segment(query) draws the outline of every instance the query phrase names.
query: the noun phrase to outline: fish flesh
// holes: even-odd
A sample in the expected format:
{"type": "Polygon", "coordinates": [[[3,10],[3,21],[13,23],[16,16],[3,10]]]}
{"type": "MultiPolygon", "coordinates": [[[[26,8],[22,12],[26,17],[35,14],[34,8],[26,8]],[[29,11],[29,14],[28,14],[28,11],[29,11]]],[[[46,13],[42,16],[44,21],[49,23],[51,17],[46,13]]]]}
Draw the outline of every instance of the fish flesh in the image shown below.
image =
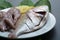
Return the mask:
{"type": "Polygon", "coordinates": [[[31,9],[27,12],[25,13],[27,14],[21,15],[21,16],[17,22],[16,24],[16,28],[13,32],[8,35],[9,38],[15,38],[23,34],[27,33],[32,32],[40,28],[46,23],[49,11],[48,6],[38,6],[40,7],[36,7],[32,9],[31,9]]]}

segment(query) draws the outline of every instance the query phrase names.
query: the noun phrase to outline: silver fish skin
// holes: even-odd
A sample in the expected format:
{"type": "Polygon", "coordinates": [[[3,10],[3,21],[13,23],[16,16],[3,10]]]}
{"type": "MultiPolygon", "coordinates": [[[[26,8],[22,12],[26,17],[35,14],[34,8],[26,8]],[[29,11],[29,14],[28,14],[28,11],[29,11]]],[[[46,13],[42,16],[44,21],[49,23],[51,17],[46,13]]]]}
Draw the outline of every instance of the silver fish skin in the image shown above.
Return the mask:
{"type": "Polygon", "coordinates": [[[12,32],[14,35],[18,37],[18,35],[21,35],[28,32],[31,32],[40,28],[46,23],[49,11],[48,6],[39,6],[41,7],[37,7],[30,10],[25,14],[21,16],[21,17],[16,24],[16,30],[15,28],[14,32],[12,32]],[[41,15],[41,14],[35,12],[46,12],[45,15],[41,15]],[[42,18],[43,18],[43,19],[42,20],[42,18]]]}

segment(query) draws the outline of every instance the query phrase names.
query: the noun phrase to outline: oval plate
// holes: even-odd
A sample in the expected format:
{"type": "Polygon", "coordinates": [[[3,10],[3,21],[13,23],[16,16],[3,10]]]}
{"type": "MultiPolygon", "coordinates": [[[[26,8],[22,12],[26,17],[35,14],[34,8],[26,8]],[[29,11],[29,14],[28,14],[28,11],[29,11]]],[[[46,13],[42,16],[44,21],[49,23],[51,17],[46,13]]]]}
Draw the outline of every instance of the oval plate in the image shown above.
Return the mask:
{"type": "Polygon", "coordinates": [[[47,23],[46,22],[45,26],[38,30],[34,32],[22,35],[17,38],[28,38],[38,36],[48,32],[53,28],[54,28],[55,24],[56,24],[56,20],[53,14],[49,13],[49,17],[47,23]]]}
{"type": "MultiPolygon", "coordinates": [[[[38,30],[34,32],[26,34],[24,34],[18,37],[19,38],[28,38],[38,36],[48,32],[49,31],[53,28],[54,28],[55,24],[56,24],[56,20],[53,14],[49,13],[49,17],[47,23],[46,22],[45,26],[38,30]]],[[[9,32],[0,32],[0,36],[5,37],[9,38],[8,37],[9,32]]]]}

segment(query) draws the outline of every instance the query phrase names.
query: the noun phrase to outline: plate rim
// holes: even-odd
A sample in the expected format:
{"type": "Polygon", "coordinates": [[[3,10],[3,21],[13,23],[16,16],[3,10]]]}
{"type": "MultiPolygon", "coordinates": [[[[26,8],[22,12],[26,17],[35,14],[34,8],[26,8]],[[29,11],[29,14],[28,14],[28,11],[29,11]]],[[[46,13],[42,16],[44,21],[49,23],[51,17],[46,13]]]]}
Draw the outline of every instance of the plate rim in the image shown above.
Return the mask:
{"type": "MultiPolygon", "coordinates": [[[[51,27],[48,31],[46,31],[43,33],[38,35],[27,37],[21,37],[21,39],[30,38],[42,35],[48,32],[54,28],[56,23],[56,19],[54,15],[51,13],[48,14],[50,15],[51,14],[54,18],[55,22],[53,26],[52,25],[52,29],[51,27]]],[[[4,38],[8,38],[9,37],[1,36],[0,34],[0,36],[4,38]]],[[[16,38],[19,39],[19,38],[20,37],[16,38]]],[[[39,28],[39,30],[40,30],[40,29],[39,28]]],[[[37,29],[37,31],[38,31],[38,30],[37,29]]]]}

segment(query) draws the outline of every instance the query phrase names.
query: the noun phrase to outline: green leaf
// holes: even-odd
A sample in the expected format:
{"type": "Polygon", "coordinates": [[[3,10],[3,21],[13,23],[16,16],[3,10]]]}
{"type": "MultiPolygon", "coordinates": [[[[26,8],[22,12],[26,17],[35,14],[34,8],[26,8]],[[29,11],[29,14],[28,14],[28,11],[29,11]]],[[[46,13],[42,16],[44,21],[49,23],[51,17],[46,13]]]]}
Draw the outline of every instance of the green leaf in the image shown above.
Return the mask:
{"type": "Polygon", "coordinates": [[[34,6],[34,3],[30,0],[22,0],[20,4],[18,5],[23,5],[34,6]]]}
{"type": "Polygon", "coordinates": [[[6,0],[0,0],[0,2],[4,2],[6,0]]]}
{"type": "Polygon", "coordinates": [[[51,12],[51,5],[49,1],[50,0],[39,0],[35,5],[35,6],[39,6],[46,5],[49,7],[49,11],[51,12]]]}
{"type": "Polygon", "coordinates": [[[0,0],[0,9],[4,9],[7,8],[12,7],[11,3],[10,3],[5,0],[0,0]]]}

